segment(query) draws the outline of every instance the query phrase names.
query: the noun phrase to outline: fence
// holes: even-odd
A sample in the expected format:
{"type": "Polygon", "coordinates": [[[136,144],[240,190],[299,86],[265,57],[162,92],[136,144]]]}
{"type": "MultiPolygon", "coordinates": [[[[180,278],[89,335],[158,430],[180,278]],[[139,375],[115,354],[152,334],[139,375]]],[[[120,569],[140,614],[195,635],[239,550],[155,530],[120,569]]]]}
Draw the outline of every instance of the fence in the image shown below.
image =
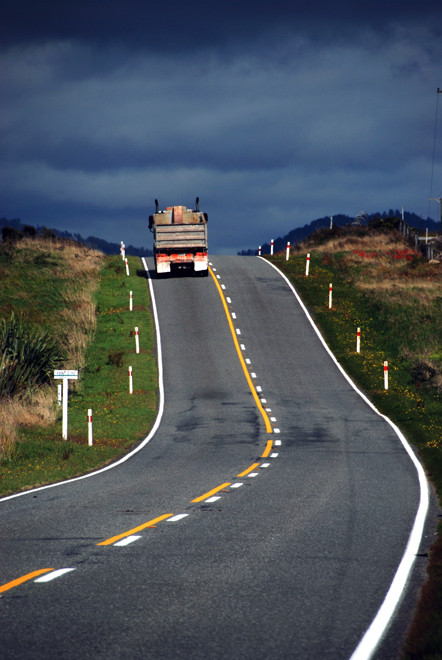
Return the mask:
{"type": "Polygon", "coordinates": [[[431,243],[436,239],[430,237],[427,242],[425,238],[419,236],[419,234],[404,221],[401,219],[399,223],[399,230],[409,241],[415,248],[416,250],[420,251],[427,260],[438,260],[442,261],[442,251],[438,244],[437,246],[431,243]]]}

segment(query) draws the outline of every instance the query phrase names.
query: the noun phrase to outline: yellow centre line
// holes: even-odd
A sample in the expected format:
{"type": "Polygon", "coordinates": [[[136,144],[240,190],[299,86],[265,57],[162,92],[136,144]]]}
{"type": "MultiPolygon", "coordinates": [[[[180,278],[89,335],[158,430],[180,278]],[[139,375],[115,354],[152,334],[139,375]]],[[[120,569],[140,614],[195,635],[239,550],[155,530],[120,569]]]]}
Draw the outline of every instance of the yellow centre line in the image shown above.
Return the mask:
{"type": "Polygon", "coordinates": [[[247,475],[247,474],[251,472],[259,466],[259,463],[255,463],[241,473],[236,476],[239,477],[243,477],[247,475]]]}
{"type": "Polygon", "coordinates": [[[261,403],[249,374],[248,370],[241,352],[234,327],[230,316],[228,306],[221,288],[211,268],[209,266],[209,271],[214,281],[220,295],[229,325],[236,350],[248,384],[257,406],[264,420],[267,433],[272,433],[273,431],[269,418],[261,403]]]}
{"type": "Polygon", "coordinates": [[[0,593],[5,592],[17,586],[38,576],[43,574],[55,570],[52,568],[44,568],[46,569],[41,569],[34,571],[16,579],[5,584],[0,587],[0,593]]]}
{"type": "Polygon", "coordinates": [[[152,527],[157,523],[170,517],[173,516],[173,513],[168,513],[151,520],[137,527],[125,532],[110,538],[104,541],[97,544],[98,546],[111,545],[120,540],[145,529],[145,528],[152,527]]]}
{"type": "Polygon", "coordinates": [[[270,453],[272,449],[273,445],[273,442],[270,438],[267,442],[266,448],[261,456],[263,458],[267,457],[270,453]]]}
{"type": "MultiPolygon", "coordinates": [[[[209,271],[219,293],[224,309],[230,329],[235,347],[248,384],[258,409],[264,420],[267,433],[274,433],[268,416],[262,405],[250,376],[239,345],[236,334],[225,298],[221,288],[210,266],[209,271]]],[[[96,545],[103,546],[111,545],[122,539],[137,533],[147,528],[152,527],[157,523],[174,515],[170,513],[158,517],[139,526],[101,542],[96,545]]],[[[230,485],[230,482],[227,482],[192,500],[193,503],[201,502],[230,485]]],[[[261,457],[267,457],[272,449],[273,444],[272,440],[268,440],[264,451],[261,457]]],[[[238,477],[243,477],[259,466],[259,462],[254,464],[238,475],[238,477]]]]}
{"type": "Polygon", "coordinates": [[[221,485],[202,495],[192,500],[193,503],[200,502],[204,500],[218,492],[224,488],[228,487],[230,484],[230,482],[226,482],[221,485]]]}

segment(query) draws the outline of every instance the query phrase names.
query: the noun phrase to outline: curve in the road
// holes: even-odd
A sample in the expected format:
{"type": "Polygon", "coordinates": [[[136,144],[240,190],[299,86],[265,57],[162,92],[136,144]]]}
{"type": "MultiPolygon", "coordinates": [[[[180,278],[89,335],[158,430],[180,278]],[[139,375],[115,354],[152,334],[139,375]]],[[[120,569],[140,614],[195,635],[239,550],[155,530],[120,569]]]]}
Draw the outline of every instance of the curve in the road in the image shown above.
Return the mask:
{"type": "Polygon", "coordinates": [[[395,432],[414,465],[417,471],[420,489],[420,499],[414,522],[405,551],[383,602],[372,622],[349,660],[366,660],[372,657],[391,621],[395,613],[405,589],[422,540],[426,518],[429,506],[429,489],[424,470],[402,432],[387,416],[383,415],[355,384],[341,366],[329,348],[295,289],[287,277],[272,263],[259,257],[277,271],[286,282],[299,303],[312,327],[329,355],[348,382],[367,404],[371,408],[391,426],[395,432]]]}
{"type": "MultiPolygon", "coordinates": [[[[422,469],[406,440],[397,427],[387,418],[380,413],[356,387],[341,368],[329,350],[292,285],[279,270],[274,268],[286,282],[297,299],[303,311],[324,347],[337,367],[352,387],[365,402],[392,427],[407,453],[413,462],[418,474],[420,487],[420,498],[418,510],[412,526],[412,532],[408,539],[407,546],[384,601],[370,626],[353,653],[352,660],[358,660],[371,657],[378,646],[386,629],[394,614],[411,571],[421,538],[423,526],[428,508],[428,486],[422,469]]],[[[164,405],[164,394],[162,390],[162,369],[161,340],[155,300],[152,284],[149,277],[149,285],[151,292],[157,335],[158,357],[160,380],[160,407],[158,416],[151,432],[141,444],[133,451],[118,461],[103,469],[66,482],[61,482],[4,498],[3,500],[21,496],[40,490],[44,490],[82,479],[97,475],[125,462],[132,456],[145,446],[157,431],[161,421],[164,405]]],[[[115,535],[97,545],[125,545],[140,537],[136,534],[143,529],[154,526],[156,522],[177,522],[190,514],[188,513],[170,514],[162,515],[116,536],[115,535]]],[[[205,493],[194,498],[191,502],[206,502],[213,498],[217,498],[221,490],[232,488],[241,485],[237,483],[225,482],[214,488],[210,481],[218,476],[218,471],[213,471],[208,476],[205,483],[207,489],[205,493]]],[[[236,477],[253,476],[259,474],[254,471],[259,466],[264,468],[264,464],[254,462],[248,467],[240,472],[236,477]]],[[[258,386],[254,385],[253,390],[260,403],[266,403],[258,386]]],[[[269,454],[272,448],[272,441],[268,439],[262,458],[269,454]]],[[[230,303],[226,297],[223,305],[230,323],[232,314],[226,306],[230,303]]],[[[182,458],[178,440],[174,448],[178,457],[182,458]]],[[[238,332],[239,328],[234,328],[232,335],[235,341],[240,336],[238,332]]],[[[246,355],[240,344],[238,356],[246,355]]],[[[245,291],[243,291],[241,301],[246,303],[245,291]]],[[[46,572],[49,578],[51,569],[39,569],[46,572]]],[[[274,442],[277,447],[282,443],[279,439],[274,442]]],[[[31,579],[27,573],[21,580],[31,579]]],[[[410,523],[411,521],[414,508],[410,512],[410,523]]],[[[58,569],[66,572],[72,568],[58,569]]],[[[182,414],[181,408],[179,408],[176,412],[182,414]]],[[[219,279],[214,275],[215,283],[219,279]]],[[[267,267],[271,265],[266,261],[267,267]]],[[[225,298],[223,292],[221,299],[225,298]]],[[[244,372],[248,374],[247,367],[244,372]]],[[[183,389],[185,395],[188,391],[183,389]]],[[[235,459],[229,463],[234,464],[235,459]]],[[[266,334],[264,329],[261,334],[266,334]]],[[[225,331],[224,337],[228,335],[225,331]]],[[[264,412],[269,412],[263,408],[264,412]]],[[[123,499],[125,494],[123,489],[123,499]]],[[[170,428],[173,430],[173,424],[170,428]]],[[[408,534],[408,525],[406,530],[408,534]]],[[[144,261],[146,270],[147,266],[144,261]]],[[[112,529],[107,532],[111,533],[112,529]]]]}

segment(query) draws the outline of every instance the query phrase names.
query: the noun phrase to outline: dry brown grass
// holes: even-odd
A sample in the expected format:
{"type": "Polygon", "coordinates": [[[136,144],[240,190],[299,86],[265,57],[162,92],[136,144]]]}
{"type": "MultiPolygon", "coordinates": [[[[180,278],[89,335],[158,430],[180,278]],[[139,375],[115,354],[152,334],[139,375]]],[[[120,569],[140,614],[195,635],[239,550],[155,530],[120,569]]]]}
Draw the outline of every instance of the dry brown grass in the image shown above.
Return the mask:
{"type": "Polygon", "coordinates": [[[420,281],[416,280],[411,283],[403,279],[393,276],[380,280],[374,275],[366,276],[356,280],[355,283],[358,289],[369,291],[381,298],[388,296],[390,302],[394,302],[402,305],[416,303],[421,305],[427,307],[433,304],[438,294],[440,295],[441,287],[442,283],[436,280],[428,281],[420,281]]]}
{"type": "Polygon", "coordinates": [[[314,238],[309,239],[299,246],[303,251],[310,251],[322,254],[325,261],[332,259],[338,264],[341,272],[350,272],[356,287],[381,298],[389,297],[390,301],[406,305],[416,303],[426,307],[432,304],[442,292],[442,262],[428,262],[412,249],[401,233],[396,231],[384,232],[367,231],[363,232],[355,231],[332,237],[319,245],[314,245],[314,238]]]}
{"type": "Polygon", "coordinates": [[[54,390],[49,386],[43,388],[39,388],[25,399],[16,398],[3,400],[0,403],[0,458],[8,456],[11,453],[18,438],[18,428],[36,425],[45,427],[50,425],[55,421],[56,415],[56,406],[54,400],[54,390]]]}
{"type": "Polygon", "coordinates": [[[66,265],[68,269],[68,278],[67,285],[63,293],[65,308],[59,313],[57,321],[57,333],[61,338],[62,347],[67,354],[66,368],[81,368],[84,364],[84,358],[85,350],[95,330],[96,324],[94,295],[99,283],[99,275],[105,255],[97,250],[90,249],[73,241],[33,239],[25,239],[17,244],[16,248],[19,252],[29,248],[43,255],[50,253],[62,257],[63,264],[59,267],[53,266],[54,277],[66,278],[66,265]]]}
{"type": "MultiPolygon", "coordinates": [[[[104,258],[103,253],[89,249],[74,242],[64,241],[56,239],[50,240],[24,238],[14,246],[14,258],[21,259],[25,262],[30,249],[34,257],[54,256],[62,260],[58,266],[55,262],[52,267],[53,277],[62,279],[66,283],[62,294],[66,305],[57,315],[56,329],[61,345],[67,356],[65,367],[78,369],[84,366],[85,351],[94,334],[96,325],[94,296],[99,284],[99,276],[104,258]]],[[[55,391],[52,386],[37,391],[21,399],[6,400],[0,401],[0,456],[10,453],[17,439],[19,428],[34,425],[46,426],[54,423],[56,414],[55,391]]],[[[17,298],[22,293],[17,290],[17,298]]]]}
{"type": "Polygon", "coordinates": [[[402,235],[398,232],[392,232],[386,233],[374,232],[370,234],[366,233],[361,234],[349,232],[337,237],[335,236],[319,245],[315,245],[314,238],[308,239],[302,243],[303,249],[309,248],[313,251],[321,253],[338,252],[344,252],[356,250],[367,251],[377,250],[386,252],[389,250],[397,248],[398,242],[403,243],[405,247],[410,247],[403,240],[402,235]]]}

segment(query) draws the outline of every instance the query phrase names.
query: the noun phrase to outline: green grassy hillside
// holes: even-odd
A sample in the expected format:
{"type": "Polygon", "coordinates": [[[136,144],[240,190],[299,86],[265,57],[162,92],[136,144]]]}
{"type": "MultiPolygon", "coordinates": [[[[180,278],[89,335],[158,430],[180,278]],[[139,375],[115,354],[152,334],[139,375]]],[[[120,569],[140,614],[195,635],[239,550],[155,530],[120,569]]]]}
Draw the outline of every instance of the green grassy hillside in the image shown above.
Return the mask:
{"type": "MultiPolygon", "coordinates": [[[[2,283],[0,294],[0,313],[2,353],[6,353],[7,337],[16,336],[18,322],[27,345],[31,336],[43,351],[42,364],[51,345],[56,345],[56,360],[37,381],[28,379],[14,392],[0,384],[0,495],[78,475],[104,464],[125,452],[133,443],[147,435],[155,417],[157,398],[157,370],[154,352],[154,336],[147,282],[141,269],[139,259],[129,257],[130,276],[119,256],[109,257],[70,241],[25,239],[13,244],[2,244],[0,250],[0,272],[2,283]],[[79,381],[70,381],[68,441],[62,440],[61,408],[57,401],[57,381],[53,379],[53,368],[78,369],[79,381]],[[93,409],[94,446],[88,447],[87,410],[93,409]],[[134,394],[128,392],[128,365],[134,368],[134,394]],[[135,354],[134,327],[140,328],[140,354],[135,354]],[[133,290],[133,311],[129,311],[129,293],[133,290]]],[[[13,369],[23,364],[23,354],[18,355],[15,342],[8,355],[9,382],[17,379],[13,369]]]]}

